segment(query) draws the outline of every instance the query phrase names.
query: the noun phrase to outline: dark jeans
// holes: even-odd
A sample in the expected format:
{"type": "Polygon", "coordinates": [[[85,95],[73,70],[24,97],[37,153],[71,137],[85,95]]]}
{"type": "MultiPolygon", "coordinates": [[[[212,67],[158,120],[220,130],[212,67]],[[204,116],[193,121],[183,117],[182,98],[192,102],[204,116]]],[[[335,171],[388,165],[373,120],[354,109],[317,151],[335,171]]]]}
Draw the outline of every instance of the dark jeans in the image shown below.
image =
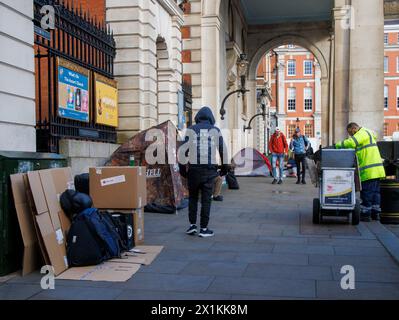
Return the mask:
{"type": "Polygon", "coordinates": [[[298,181],[300,181],[302,175],[302,180],[305,180],[306,168],[305,160],[306,156],[306,154],[295,154],[295,162],[296,164],[298,181]]]}
{"type": "Polygon", "coordinates": [[[216,167],[212,168],[205,166],[204,167],[198,166],[190,167],[188,171],[188,178],[189,200],[189,220],[191,224],[196,224],[197,220],[197,213],[198,207],[199,193],[201,190],[201,217],[200,224],[201,228],[207,228],[209,222],[211,203],[211,197],[213,192],[214,182],[215,178],[218,176],[216,167]]]}
{"type": "Polygon", "coordinates": [[[381,203],[380,186],[380,179],[375,179],[362,182],[361,201],[362,199],[361,208],[362,215],[370,216],[372,214],[376,214],[382,212],[380,207],[381,203]]]}

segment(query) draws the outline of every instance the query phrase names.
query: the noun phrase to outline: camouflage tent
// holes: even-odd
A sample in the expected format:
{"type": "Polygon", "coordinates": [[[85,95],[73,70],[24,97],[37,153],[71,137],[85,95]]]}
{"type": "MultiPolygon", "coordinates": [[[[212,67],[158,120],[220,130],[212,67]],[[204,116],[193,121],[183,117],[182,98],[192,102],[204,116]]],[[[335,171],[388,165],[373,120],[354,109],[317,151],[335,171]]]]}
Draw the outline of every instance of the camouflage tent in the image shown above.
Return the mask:
{"type": "MultiPolygon", "coordinates": [[[[177,141],[178,134],[176,128],[170,120],[143,131],[135,135],[117,149],[112,155],[106,165],[113,166],[128,166],[130,155],[134,155],[136,163],[147,167],[147,205],[144,210],[151,212],[174,213],[180,209],[187,207],[188,203],[187,199],[188,195],[186,179],[181,176],[179,171],[179,167],[176,163],[176,151],[181,142],[177,141]],[[154,139],[146,142],[146,138],[153,136],[155,131],[159,134],[163,134],[164,139],[164,143],[159,143],[160,140],[156,140],[159,146],[158,150],[162,149],[160,153],[164,153],[165,164],[149,164],[148,154],[153,154],[153,152],[146,153],[148,148],[154,149],[154,139]]],[[[157,151],[154,156],[158,156],[157,151]]]]}

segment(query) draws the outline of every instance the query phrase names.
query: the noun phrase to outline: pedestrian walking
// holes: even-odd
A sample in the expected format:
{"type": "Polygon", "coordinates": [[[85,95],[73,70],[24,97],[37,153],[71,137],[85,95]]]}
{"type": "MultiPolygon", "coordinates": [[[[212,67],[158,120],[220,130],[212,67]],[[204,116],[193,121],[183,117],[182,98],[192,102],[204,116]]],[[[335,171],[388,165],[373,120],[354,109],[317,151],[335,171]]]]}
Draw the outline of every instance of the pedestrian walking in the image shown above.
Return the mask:
{"type": "Polygon", "coordinates": [[[187,177],[189,193],[189,218],[190,226],[186,232],[188,235],[194,235],[198,232],[197,223],[197,216],[199,193],[201,192],[200,230],[199,237],[210,237],[214,235],[214,232],[208,228],[210,216],[211,202],[215,179],[219,176],[216,160],[216,148],[218,149],[222,163],[221,175],[226,175],[228,166],[223,164],[223,153],[225,149],[223,138],[220,132],[219,128],[215,127],[215,120],[210,107],[202,107],[198,112],[195,118],[195,124],[187,129],[185,142],[190,144],[188,149],[188,153],[195,152],[195,160],[189,160],[187,177]],[[194,139],[190,140],[189,136],[194,136],[194,139]],[[217,132],[217,137],[214,136],[217,132]]]}
{"type": "Polygon", "coordinates": [[[275,133],[271,137],[269,143],[269,150],[272,155],[272,160],[273,180],[272,184],[282,184],[283,182],[284,163],[285,157],[288,152],[288,146],[287,141],[285,135],[281,132],[279,128],[276,128],[275,133]],[[277,174],[277,160],[279,167],[279,174],[277,174]]]}
{"type": "Polygon", "coordinates": [[[379,149],[376,142],[377,136],[372,130],[362,127],[355,123],[350,123],[347,127],[347,131],[350,137],[344,141],[340,142],[335,145],[335,149],[355,149],[358,160],[359,169],[362,188],[361,195],[361,221],[368,222],[372,220],[380,220],[381,207],[380,182],[386,175],[379,149]]]}
{"type": "Polygon", "coordinates": [[[310,145],[310,142],[306,136],[301,134],[301,129],[297,128],[290,143],[290,150],[293,152],[297,170],[297,180],[296,184],[306,184],[305,176],[306,174],[306,154],[307,150],[310,145]]]}

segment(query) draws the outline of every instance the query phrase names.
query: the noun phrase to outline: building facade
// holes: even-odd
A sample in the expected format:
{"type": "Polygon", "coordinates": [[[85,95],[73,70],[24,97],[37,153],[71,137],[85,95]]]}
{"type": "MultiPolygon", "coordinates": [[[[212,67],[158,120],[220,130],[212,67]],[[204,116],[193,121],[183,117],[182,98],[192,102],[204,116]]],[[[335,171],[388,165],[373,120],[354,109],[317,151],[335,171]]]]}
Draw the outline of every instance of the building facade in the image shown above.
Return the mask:
{"type": "MultiPolygon", "coordinates": [[[[270,121],[265,123],[270,127],[266,132],[266,142],[276,126],[278,126],[290,140],[297,128],[300,128],[303,134],[309,137],[313,146],[318,146],[321,141],[321,124],[320,67],[316,59],[312,53],[305,49],[291,44],[288,44],[274,49],[266,54],[262,59],[259,65],[257,73],[257,86],[258,96],[263,88],[269,88],[271,95],[271,99],[268,99],[267,103],[270,110],[270,121]]],[[[260,121],[258,148],[262,150],[262,124],[260,121]]]]}
{"type": "Polygon", "coordinates": [[[384,31],[385,29],[384,36],[384,138],[388,139],[392,138],[393,133],[399,131],[399,20],[392,20],[390,21],[386,21],[384,31]]]}

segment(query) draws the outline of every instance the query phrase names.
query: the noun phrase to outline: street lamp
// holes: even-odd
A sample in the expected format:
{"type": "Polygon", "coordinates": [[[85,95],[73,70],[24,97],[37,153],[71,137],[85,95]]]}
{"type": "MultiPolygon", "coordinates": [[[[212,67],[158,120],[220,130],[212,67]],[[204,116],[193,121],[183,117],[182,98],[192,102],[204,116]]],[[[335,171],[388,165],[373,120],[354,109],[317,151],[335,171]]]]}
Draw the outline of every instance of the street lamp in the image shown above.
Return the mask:
{"type": "Polygon", "coordinates": [[[300,121],[298,117],[296,120],[296,127],[299,128],[299,125],[300,121]]]}
{"type": "Polygon", "coordinates": [[[257,114],[252,117],[249,122],[248,126],[243,125],[245,126],[243,127],[244,133],[246,130],[250,130],[252,129],[251,124],[254,119],[259,116],[262,116],[265,120],[266,114],[266,107],[265,103],[262,103],[261,105],[262,113],[257,114]]]}
{"type": "Polygon", "coordinates": [[[220,110],[221,119],[224,120],[224,116],[226,112],[224,106],[228,98],[232,95],[236,93],[240,93],[244,95],[246,95],[244,94],[250,90],[245,89],[246,83],[246,76],[249,62],[248,62],[246,54],[241,54],[237,63],[238,76],[240,77],[240,81],[241,85],[240,89],[234,91],[227,94],[225,98],[223,99],[222,104],[220,110]]]}

